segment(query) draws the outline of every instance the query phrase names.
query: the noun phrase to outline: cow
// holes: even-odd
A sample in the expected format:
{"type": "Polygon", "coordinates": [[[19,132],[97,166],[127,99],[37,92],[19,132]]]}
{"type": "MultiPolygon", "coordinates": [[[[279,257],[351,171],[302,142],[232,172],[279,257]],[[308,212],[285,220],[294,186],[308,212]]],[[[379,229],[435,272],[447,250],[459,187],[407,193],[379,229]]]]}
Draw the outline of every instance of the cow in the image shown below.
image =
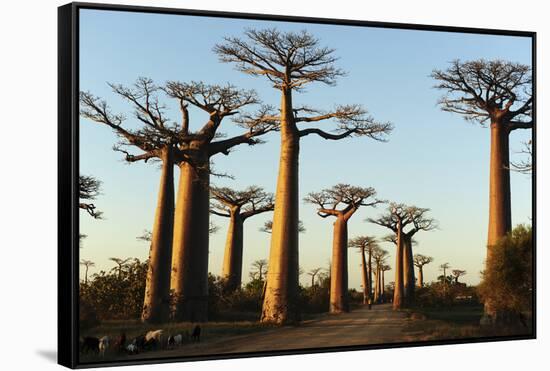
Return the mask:
{"type": "Polygon", "coordinates": [[[194,341],[200,342],[201,328],[199,325],[196,325],[193,330],[191,336],[191,340],[194,341]]]}
{"type": "Polygon", "coordinates": [[[103,337],[99,339],[99,352],[102,357],[104,356],[110,345],[110,338],[107,336],[103,336],[103,337]]]}
{"type": "Polygon", "coordinates": [[[81,353],[86,353],[90,352],[98,354],[99,352],[99,346],[100,340],[96,337],[84,337],[81,343],[81,353]]]}

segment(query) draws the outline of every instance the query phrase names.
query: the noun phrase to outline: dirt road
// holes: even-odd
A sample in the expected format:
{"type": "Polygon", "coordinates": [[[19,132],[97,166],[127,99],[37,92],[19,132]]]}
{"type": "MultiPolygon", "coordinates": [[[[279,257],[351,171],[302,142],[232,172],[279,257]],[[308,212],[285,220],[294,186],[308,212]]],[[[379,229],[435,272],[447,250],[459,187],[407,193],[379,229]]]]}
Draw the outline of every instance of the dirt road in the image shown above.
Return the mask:
{"type": "Polygon", "coordinates": [[[185,345],[176,349],[144,353],[140,355],[145,358],[154,357],[165,357],[250,352],[298,349],[353,345],[378,344],[418,340],[422,333],[403,332],[410,320],[407,313],[393,311],[390,305],[379,305],[370,310],[363,308],[348,313],[337,315],[328,315],[323,318],[304,322],[299,326],[292,326],[270,329],[251,334],[213,339],[206,337],[202,342],[185,345]]]}

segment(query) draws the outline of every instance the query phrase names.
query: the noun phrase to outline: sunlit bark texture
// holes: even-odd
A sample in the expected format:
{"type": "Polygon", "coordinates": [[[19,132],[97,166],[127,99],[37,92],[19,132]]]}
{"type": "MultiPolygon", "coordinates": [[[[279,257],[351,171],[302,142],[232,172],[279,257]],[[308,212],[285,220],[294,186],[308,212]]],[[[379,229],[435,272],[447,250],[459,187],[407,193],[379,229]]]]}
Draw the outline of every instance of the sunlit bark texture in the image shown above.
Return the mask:
{"type": "Polygon", "coordinates": [[[256,186],[252,186],[242,191],[236,191],[226,187],[211,187],[211,203],[210,212],[215,215],[223,217],[229,218],[229,224],[226,241],[222,272],[222,276],[225,280],[225,288],[229,291],[233,291],[240,288],[242,280],[243,248],[243,226],[245,221],[249,218],[255,215],[273,210],[274,206],[273,198],[272,194],[265,193],[262,188],[256,186]]]}
{"type": "MultiPolygon", "coordinates": [[[[511,132],[517,129],[532,129],[532,72],[530,66],[499,60],[488,61],[482,60],[463,62],[456,59],[446,71],[434,70],[432,76],[437,82],[436,88],[446,91],[447,95],[439,101],[441,108],[446,111],[461,114],[464,118],[490,127],[491,146],[490,152],[489,203],[489,215],[487,249],[487,256],[491,255],[491,248],[511,230],[511,205],[510,182],[509,137],[511,132]]],[[[485,313],[489,320],[497,317],[495,310],[489,301],[485,301],[485,313]]]]}
{"type": "Polygon", "coordinates": [[[262,107],[258,113],[260,118],[256,120],[244,115],[233,120],[247,130],[243,134],[225,139],[219,139],[220,135],[218,131],[224,118],[233,116],[243,107],[258,103],[255,92],[238,89],[231,85],[207,85],[200,82],[184,83],[170,80],[164,89],[167,95],[177,100],[182,114],[182,132],[177,148],[185,153],[185,158],[180,164],[180,175],[174,219],[174,226],[171,283],[170,287],[173,295],[172,318],[179,321],[207,321],[209,223],[210,175],[215,173],[212,169],[210,163],[212,157],[220,153],[227,155],[233,147],[242,144],[254,145],[261,142],[257,137],[278,128],[278,123],[263,118],[268,108],[262,107]],[[207,115],[206,121],[198,131],[191,131],[190,126],[188,104],[207,115]]]}
{"type": "Polygon", "coordinates": [[[337,218],[334,223],[331,274],[330,303],[330,313],[337,313],[349,311],[348,278],[348,264],[347,259],[348,237],[348,221],[357,210],[362,206],[374,206],[382,202],[373,197],[377,194],[373,188],[366,188],[351,186],[347,184],[339,184],[331,188],[315,193],[310,193],[305,199],[306,202],[311,203],[318,206],[318,215],[324,218],[331,216],[337,218]]]}
{"type": "MultiPolygon", "coordinates": [[[[376,250],[380,250],[377,242],[375,238],[370,236],[359,236],[349,240],[349,247],[358,249],[360,254],[361,260],[362,285],[363,289],[363,304],[368,304],[370,299],[372,303],[373,297],[373,256],[376,250]]],[[[379,265],[375,265],[376,270],[375,275],[375,281],[379,277],[378,272],[379,265]]],[[[374,290],[377,298],[378,289],[379,289],[377,284],[374,290]]]]}
{"type": "Polygon", "coordinates": [[[421,254],[415,254],[413,258],[414,265],[418,268],[418,286],[423,288],[424,284],[424,280],[423,267],[433,261],[433,257],[426,256],[421,254]]]}
{"type": "Polygon", "coordinates": [[[247,74],[264,77],[280,92],[281,100],[279,116],[281,145],[278,177],[275,197],[276,201],[274,215],[266,293],[263,305],[261,321],[281,324],[300,320],[298,300],[298,225],[299,215],[298,211],[299,193],[298,187],[300,139],[305,136],[314,134],[328,140],[337,140],[352,136],[366,136],[380,141],[391,129],[391,125],[386,123],[377,123],[358,105],[337,106],[333,111],[323,112],[307,107],[297,105],[293,103],[293,92],[304,90],[309,83],[319,82],[331,86],[343,72],[334,66],[335,61],[334,50],[320,45],[319,40],[305,31],[299,32],[280,32],[276,29],[254,30],[248,29],[244,38],[227,37],[223,44],[216,45],[214,50],[223,62],[234,63],[239,70],[247,74]],[[303,124],[323,121],[334,120],[337,124],[334,132],[328,132],[315,127],[301,128],[303,124]]]}
{"type": "Polygon", "coordinates": [[[176,148],[182,130],[174,124],[169,124],[164,115],[164,106],[158,102],[157,94],[160,89],[150,79],[140,78],[132,87],[110,84],[113,92],[131,104],[134,108],[134,116],[141,125],[139,129],[132,130],[123,127],[124,116],[115,114],[111,112],[106,102],[87,92],[80,93],[81,116],[98,123],[108,126],[116,133],[120,140],[113,148],[123,153],[127,162],[146,161],[153,159],[161,162],[161,175],[151,241],[151,246],[149,264],[146,282],[146,289],[142,317],[143,322],[159,323],[168,320],[170,296],[169,282],[170,278],[170,263],[172,251],[173,214],[174,210],[174,194],[173,171],[174,164],[182,159],[182,153],[176,148]],[[130,153],[130,148],[137,149],[139,153],[130,153]]]}

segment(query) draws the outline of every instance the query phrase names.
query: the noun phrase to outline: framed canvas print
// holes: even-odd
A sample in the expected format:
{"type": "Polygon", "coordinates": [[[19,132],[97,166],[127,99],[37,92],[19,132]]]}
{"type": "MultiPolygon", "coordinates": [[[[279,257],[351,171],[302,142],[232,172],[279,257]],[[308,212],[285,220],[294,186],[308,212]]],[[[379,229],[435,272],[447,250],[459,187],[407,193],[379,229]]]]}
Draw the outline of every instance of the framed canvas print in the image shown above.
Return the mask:
{"type": "Polygon", "coordinates": [[[59,362],[69,368],[137,364],[535,338],[535,328],[535,92],[535,32],[479,29],[436,26],[77,3],[59,7],[59,362]]]}

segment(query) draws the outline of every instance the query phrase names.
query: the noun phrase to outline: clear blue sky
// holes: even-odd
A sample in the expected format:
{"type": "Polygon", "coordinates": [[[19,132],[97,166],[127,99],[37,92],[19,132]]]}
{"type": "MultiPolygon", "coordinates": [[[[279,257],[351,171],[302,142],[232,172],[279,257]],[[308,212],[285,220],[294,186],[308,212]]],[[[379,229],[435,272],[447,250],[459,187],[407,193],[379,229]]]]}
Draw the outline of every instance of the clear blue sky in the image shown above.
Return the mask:
{"type": "MultiPolygon", "coordinates": [[[[245,28],[276,27],[282,31],[305,29],[320,39],[322,44],[336,49],[339,67],[348,72],[334,88],[314,83],[304,93],[295,95],[294,102],[328,110],[338,103],[361,103],[379,120],[390,121],[396,126],[387,143],[379,143],[363,137],[329,142],[315,136],[306,136],[302,142],[300,160],[300,200],[309,192],[320,190],[340,182],[375,188],[381,198],[431,208],[431,215],[439,221],[440,230],[417,234],[415,252],[433,256],[436,260],[425,268],[425,280],[433,280],[439,274],[438,265],[449,261],[452,268],[465,269],[468,273],[462,280],[477,284],[484,260],[488,217],[489,131],[454,114],[443,112],[435,105],[442,92],[432,89],[434,83],[429,76],[433,68],[444,69],[452,59],[501,59],[531,64],[531,44],[528,38],[312,24],[86,10],[82,10],[80,25],[80,87],[106,99],[114,111],[132,117],[131,108],[107,86],[107,82],[132,84],[138,76],[150,77],[160,84],[168,80],[199,80],[209,83],[231,83],[243,88],[255,88],[265,103],[278,105],[279,96],[266,79],[247,76],[235,70],[233,65],[220,63],[211,48],[228,36],[240,36],[245,28]]],[[[156,203],[159,172],[157,164],[124,164],[121,154],[111,150],[117,138],[107,127],[82,119],[80,135],[80,171],[103,181],[103,194],[94,202],[107,219],[97,222],[81,212],[81,233],[87,234],[80,257],[97,262],[89,273],[113,267],[108,257],[148,257],[148,244],[135,240],[145,229],[151,229],[156,203]]],[[[220,155],[215,158],[215,169],[235,175],[235,180],[213,178],[213,183],[240,189],[256,183],[271,192],[275,191],[279,151],[278,133],[264,137],[268,143],[254,147],[240,147],[227,157],[220,155]]],[[[300,264],[305,270],[328,265],[332,240],[332,220],[317,217],[314,206],[301,203],[300,215],[308,231],[300,236],[300,264]]],[[[269,234],[257,231],[272,215],[260,214],[245,223],[243,280],[253,260],[269,257],[269,234]]],[[[529,223],[531,214],[531,177],[512,173],[513,224],[529,223]]],[[[362,208],[351,218],[348,236],[368,235],[383,237],[389,231],[365,222],[365,218],[378,215],[382,209],[362,208]]],[[[227,221],[214,215],[211,220],[221,228],[211,239],[209,270],[220,275],[227,221]]],[[[359,254],[349,251],[350,287],[360,288],[359,254]]],[[[530,137],[530,131],[515,132],[511,136],[512,160],[521,158],[516,153],[530,137]]],[[[197,128],[206,117],[198,111],[191,111],[191,126],[197,128]]],[[[222,131],[230,135],[242,132],[228,120],[222,126],[222,131]]],[[[173,121],[179,120],[179,113],[173,103],[166,99],[173,121]]],[[[390,252],[389,265],[394,266],[394,246],[383,242],[383,247],[390,252]]],[[[393,281],[393,270],[386,273],[386,282],[393,281]]],[[[324,122],[321,127],[329,129],[332,123],[324,122]]],[[[310,277],[304,274],[301,279],[305,284],[310,277]]],[[[130,119],[126,125],[137,125],[130,119]]]]}

